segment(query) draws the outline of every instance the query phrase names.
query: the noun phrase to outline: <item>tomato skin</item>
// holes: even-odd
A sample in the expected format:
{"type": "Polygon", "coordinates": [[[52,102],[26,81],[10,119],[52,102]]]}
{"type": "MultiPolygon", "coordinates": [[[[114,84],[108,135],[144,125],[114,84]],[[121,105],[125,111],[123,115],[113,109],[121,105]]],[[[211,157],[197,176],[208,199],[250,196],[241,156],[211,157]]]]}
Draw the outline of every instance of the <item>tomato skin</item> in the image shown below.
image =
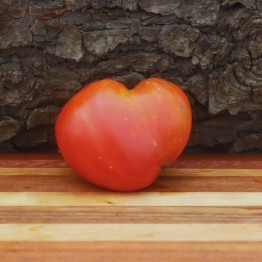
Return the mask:
{"type": "Polygon", "coordinates": [[[158,78],[150,78],[141,82],[132,90],[126,89],[122,84],[110,79],[106,79],[95,82],[85,87],[69,100],[59,114],[55,128],[57,144],[64,158],[74,170],[91,183],[109,189],[119,191],[135,191],[148,186],[154,182],[158,176],[163,162],[174,161],[182,152],[188,140],[191,131],[192,117],[191,109],[188,99],[182,90],[174,84],[158,78]]]}

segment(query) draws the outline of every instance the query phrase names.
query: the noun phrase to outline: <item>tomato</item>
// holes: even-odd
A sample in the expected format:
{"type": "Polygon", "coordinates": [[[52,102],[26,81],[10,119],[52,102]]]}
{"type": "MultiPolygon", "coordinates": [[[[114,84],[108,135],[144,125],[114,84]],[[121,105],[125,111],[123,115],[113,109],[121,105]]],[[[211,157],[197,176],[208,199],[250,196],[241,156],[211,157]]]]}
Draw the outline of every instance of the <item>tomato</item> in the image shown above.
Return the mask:
{"type": "Polygon", "coordinates": [[[190,104],[184,92],[175,84],[158,78],[151,78],[140,82],[134,89],[129,90],[122,84],[110,79],[106,79],[95,82],[83,88],[74,96],[68,102],[61,111],[56,122],[55,130],[57,143],[60,150],[67,163],[80,175],[93,184],[109,189],[119,191],[134,191],[147,187],[155,181],[159,174],[163,163],[175,160],[182,152],[188,140],[191,129],[192,117],[190,104]]]}

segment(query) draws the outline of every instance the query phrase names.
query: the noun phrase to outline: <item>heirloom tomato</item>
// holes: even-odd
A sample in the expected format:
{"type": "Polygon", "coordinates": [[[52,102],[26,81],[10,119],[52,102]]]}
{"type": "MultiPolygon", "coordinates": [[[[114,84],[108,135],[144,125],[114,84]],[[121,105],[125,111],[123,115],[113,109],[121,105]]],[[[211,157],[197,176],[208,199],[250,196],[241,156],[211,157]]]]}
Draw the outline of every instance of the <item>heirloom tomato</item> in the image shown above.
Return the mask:
{"type": "Polygon", "coordinates": [[[90,84],[82,89],[71,98],[62,109],[57,119],[55,128],[57,144],[67,163],[80,175],[92,184],[116,191],[135,191],[148,186],[154,182],[160,173],[161,166],[165,163],[174,161],[181,153],[186,145],[190,134],[192,120],[191,109],[188,99],[183,91],[176,84],[157,78],[149,78],[141,82],[134,88],[130,90],[120,83],[110,79],[101,80],[90,84]]]}

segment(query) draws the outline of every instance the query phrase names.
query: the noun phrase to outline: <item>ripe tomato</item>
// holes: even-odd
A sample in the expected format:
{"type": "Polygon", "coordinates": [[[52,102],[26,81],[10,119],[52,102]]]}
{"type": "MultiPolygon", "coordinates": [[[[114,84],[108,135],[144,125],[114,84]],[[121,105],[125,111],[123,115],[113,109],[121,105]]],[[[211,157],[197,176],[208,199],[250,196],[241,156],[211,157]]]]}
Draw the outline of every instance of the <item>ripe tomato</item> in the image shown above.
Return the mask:
{"type": "Polygon", "coordinates": [[[92,83],[81,90],[64,106],[59,115],[55,127],[57,143],[64,158],[74,170],[91,183],[108,189],[120,191],[132,191],[141,189],[153,183],[157,177],[164,162],[173,161],[181,154],[188,140],[191,129],[192,118],[190,104],[185,94],[179,87],[172,83],[158,78],[151,78],[140,82],[133,90],[128,90],[125,86],[111,79],[106,79],[92,83]]]}

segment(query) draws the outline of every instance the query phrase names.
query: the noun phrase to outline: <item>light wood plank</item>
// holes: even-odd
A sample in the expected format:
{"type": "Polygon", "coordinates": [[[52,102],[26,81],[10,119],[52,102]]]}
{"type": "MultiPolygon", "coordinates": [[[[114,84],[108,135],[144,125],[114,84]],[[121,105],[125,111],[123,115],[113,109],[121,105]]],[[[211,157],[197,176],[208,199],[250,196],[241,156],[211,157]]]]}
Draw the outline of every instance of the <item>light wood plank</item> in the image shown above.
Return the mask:
{"type": "MultiPolygon", "coordinates": [[[[227,176],[234,177],[232,176],[243,177],[262,177],[262,169],[214,169],[204,168],[200,169],[190,168],[166,168],[161,171],[161,176],[169,176],[173,177],[177,176],[182,177],[195,176],[200,177],[223,177],[227,176]]],[[[36,176],[67,176],[72,175],[74,176],[78,174],[75,171],[68,167],[53,168],[51,167],[48,168],[44,167],[26,167],[22,168],[14,167],[0,167],[0,176],[23,176],[27,175],[36,176]]]]}
{"type": "Polygon", "coordinates": [[[72,169],[67,167],[55,168],[50,167],[48,168],[17,168],[13,167],[7,168],[0,168],[0,176],[4,176],[2,177],[9,176],[27,176],[25,175],[34,176],[69,176],[76,175],[76,174],[72,169]]]}
{"type": "MultiPolygon", "coordinates": [[[[232,177],[262,177],[262,169],[215,169],[203,168],[199,169],[189,168],[165,168],[161,173],[162,176],[168,176],[175,177],[173,176],[188,177],[193,177],[191,176],[200,177],[223,177],[227,176],[232,177]]],[[[1,168],[0,171],[1,173],[1,168]]]]}
{"type": "Polygon", "coordinates": [[[154,241],[237,241],[262,241],[262,228],[261,224],[0,224],[0,241],[154,241]]]}
{"type": "Polygon", "coordinates": [[[143,192],[127,193],[105,192],[65,192],[61,193],[51,192],[0,192],[0,206],[262,206],[262,193],[260,192],[214,192],[190,192],[186,193],[164,192],[143,192]]]}

